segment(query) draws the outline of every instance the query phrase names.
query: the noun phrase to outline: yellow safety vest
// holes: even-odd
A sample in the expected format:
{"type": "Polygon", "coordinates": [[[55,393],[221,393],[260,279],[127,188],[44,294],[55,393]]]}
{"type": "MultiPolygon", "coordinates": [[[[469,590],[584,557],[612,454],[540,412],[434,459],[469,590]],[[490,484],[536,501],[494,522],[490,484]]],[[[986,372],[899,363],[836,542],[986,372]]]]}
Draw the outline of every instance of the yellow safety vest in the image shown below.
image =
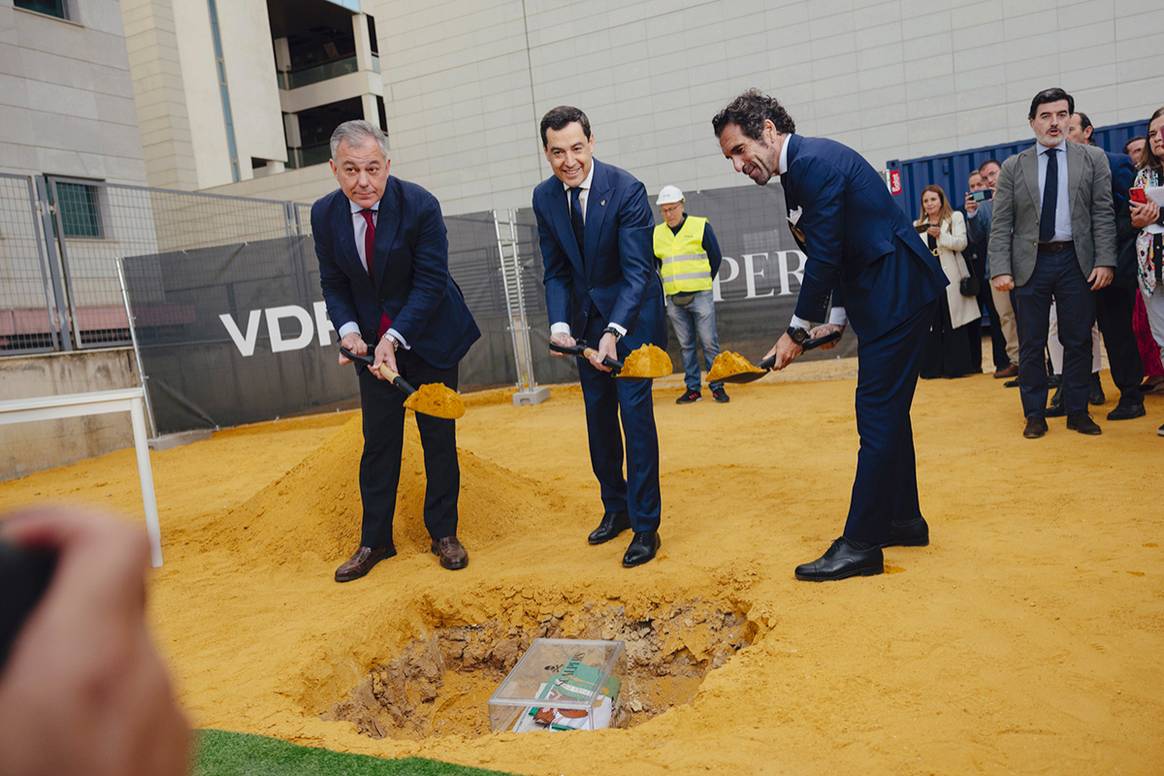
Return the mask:
{"type": "Polygon", "coordinates": [[[688,215],[678,233],[674,234],[664,221],[655,227],[653,240],[655,256],[661,261],[660,273],[665,296],[671,296],[677,294],[711,290],[713,286],[710,263],[702,245],[707,219],[688,215]]]}

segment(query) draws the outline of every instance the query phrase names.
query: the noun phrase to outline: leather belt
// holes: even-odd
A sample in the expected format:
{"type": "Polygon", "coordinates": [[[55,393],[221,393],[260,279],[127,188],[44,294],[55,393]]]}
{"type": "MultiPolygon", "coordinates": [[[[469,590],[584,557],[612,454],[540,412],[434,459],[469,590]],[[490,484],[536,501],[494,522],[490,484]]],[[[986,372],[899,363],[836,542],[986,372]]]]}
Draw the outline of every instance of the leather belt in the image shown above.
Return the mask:
{"type": "Polygon", "coordinates": [[[1074,241],[1053,241],[1049,242],[1038,242],[1038,251],[1046,253],[1057,253],[1065,251],[1074,247],[1074,241]]]}

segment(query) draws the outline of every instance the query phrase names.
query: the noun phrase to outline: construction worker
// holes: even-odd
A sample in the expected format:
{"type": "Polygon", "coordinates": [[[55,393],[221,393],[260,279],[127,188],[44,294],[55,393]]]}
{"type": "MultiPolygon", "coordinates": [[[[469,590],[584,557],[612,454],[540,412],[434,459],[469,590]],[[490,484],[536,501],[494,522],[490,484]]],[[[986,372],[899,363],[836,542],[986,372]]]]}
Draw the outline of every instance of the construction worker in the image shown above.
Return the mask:
{"type": "MultiPolygon", "coordinates": [[[[702,346],[705,368],[710,370],[712,361],[719,352],[714,309],[713,281],[723,260],[713,229],[706,218],[685,214],[683,192],[675,186],[667,185],[660,190],[657,200],[664,221],[655,227],[653,242],[667,304],[666,309],[681,347],[684,365],[686,392],[676,400],[676,404],[690,404],[701,400],[701,372],[696,350],[696,337],[702,346]]],[[[722,403],[730,401],[722,383],[711,383],[710,388],[715,401],[722,403]]]]}

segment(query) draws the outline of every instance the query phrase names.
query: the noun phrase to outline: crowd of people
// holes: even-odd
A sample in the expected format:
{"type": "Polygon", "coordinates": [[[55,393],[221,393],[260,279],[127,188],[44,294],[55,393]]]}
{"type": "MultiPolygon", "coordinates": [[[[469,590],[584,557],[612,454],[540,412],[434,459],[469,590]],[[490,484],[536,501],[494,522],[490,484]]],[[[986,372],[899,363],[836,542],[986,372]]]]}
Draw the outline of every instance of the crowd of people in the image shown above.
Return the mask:
{"type": "Polygon", "coordinates": [[[969,174],[960,210],[954,210],[943,187],[933,184],[923,188],[916,230],[940,263],[949,285],[929,331],[921,378],[954,378],[982,372],[982,323],[988,321],[995,377],[1020,390],[1029,439],[1046,434],[1045,418],[1067,416],[1069,427],[1086,434],[1102,433],[1085,408],[1107,402],[1099,376],[1104,347],[1120,399],[1107,420],[1127,420],[1145,416],[1144,394],[1164,392],[1164,283],[1161,279],[1164,234],[1159,205],[1148,192],[1164,185],[1164,107],[1151,114],[1145,135],[1129,139],[1120,153],[1102,151],[1093,144],[1094,125],[1088,115],[1075,109],[1074,99],[1061,89],[1047,89],[1038,96],[1029,117],[1037,145],[1006,160],[987,159],[969,174]],[[1057,157],[1050,171],[1054,194],[1047,194],[1048,153],[1057,157]]]}

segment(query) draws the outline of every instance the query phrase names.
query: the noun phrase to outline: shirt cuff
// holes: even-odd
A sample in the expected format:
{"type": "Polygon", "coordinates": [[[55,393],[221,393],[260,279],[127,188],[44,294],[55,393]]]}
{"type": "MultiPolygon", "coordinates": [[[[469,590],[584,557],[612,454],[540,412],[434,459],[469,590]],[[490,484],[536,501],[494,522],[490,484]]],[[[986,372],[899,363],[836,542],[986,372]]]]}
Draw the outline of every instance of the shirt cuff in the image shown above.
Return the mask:
{"type": "Polygon", "coordinates": [[[385,336],[390,336],[394,339],[406,350],[410,350],[410,346],[402,335],[394,328],[390,328],[386,331],[385,336]]]}
{"type": "Polygon", "coordinates": [[[847,326],[847,314],[844,307],[833,307],[830,312],[828,323],[834,325],[843,326],[841,327],[847,326]]]}
{"type": "Polygon", "coordinates": [[[626,328],[614,322],[608,323],[608,327],[614,329],[618,332],[620,337],[625,337],[627,332],[626,328]]]}
{"type": "Polygon", "coordinates": [[[790,328],[799,328],[807,330],[810,330],[812,327],[811,323],[793,314],[790,324],[790,328]]]}
{"type": "Polygon", "coordinates": [[[973,212],[969,212],[967,211],[964,216],[968,219],[972,219],[976,217],[978,211],[977,209],[973,212]]]}
{"type": "Polygon", "coordinates": [[[359,333],[360,329],[356,322],[347,322],[340,327],[337,331],[337,333],[340,339],[352,333],[359,333]]]}
{"type": "Polygon", "coordinates": [[[567,336],[571,336],[571,328],[569,324],[565,322],[555,322],[550,328],[551,336],[561,334],[567,336]]]}

